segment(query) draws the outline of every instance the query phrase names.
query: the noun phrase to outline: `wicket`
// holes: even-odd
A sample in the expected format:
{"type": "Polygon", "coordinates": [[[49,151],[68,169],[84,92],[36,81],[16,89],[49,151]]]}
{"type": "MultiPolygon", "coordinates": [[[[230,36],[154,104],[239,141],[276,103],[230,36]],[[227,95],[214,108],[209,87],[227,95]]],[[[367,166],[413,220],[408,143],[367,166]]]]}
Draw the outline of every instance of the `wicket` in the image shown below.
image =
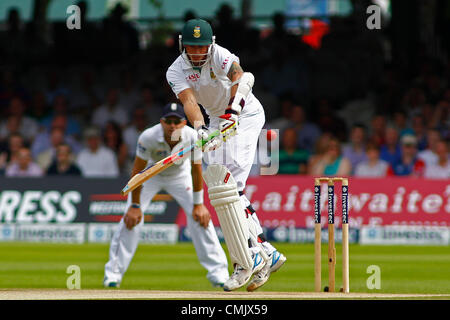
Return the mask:
{"type": "Polygon", "coordinates": [[[322,177],[315,178],[314,197],[314,210],[315,232],[314,246],[315,256],[315,292],[321,292],[321,219],[320,204],[321,182],[327,182],[328,186],[328,234],[329,238],[328,243],[328,257],[329,281],[328,292],[335,292],[335,269],[336,259],[334,217],[335,212],[334,205],[334,185],[336,181],[341,182],[342,189],[342,193],[341,197],[342,201],[342,257],[343,261],[342,268],[343,292],[349,294],[349,265],[348,210],[348,179],[339,177],[322,177]]]}

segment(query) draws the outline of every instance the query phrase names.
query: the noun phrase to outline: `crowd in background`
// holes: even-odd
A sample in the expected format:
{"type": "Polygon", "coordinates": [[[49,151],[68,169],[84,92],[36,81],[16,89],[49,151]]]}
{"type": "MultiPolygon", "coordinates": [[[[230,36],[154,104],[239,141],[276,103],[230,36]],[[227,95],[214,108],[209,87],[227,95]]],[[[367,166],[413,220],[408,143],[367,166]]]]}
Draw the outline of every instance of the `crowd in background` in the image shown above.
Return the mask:
{"type": "MultiPolygon", "coordinates": [[[[389,56],[388,43],[381,33],[368,30],[352,17],[331,18],[329,32],[320,39],[320,48],[314,48],[303,42],[301,36],[289,33],[284,27],[285,17],[281,14],[274,15],[271,30],[259,30],[233,17],[233,10],[224,4],[211,21],[217,42],[239,56],[243,69],[252,72],[256,79],[253,92],[265,108],[267,129],[278,129],[280,149],[270,155],[279,159],[279,174],[344,175],[365,177],[412,176],[435,178],[450,178],[450,66],[420,51],[412,53],[415,57],[408,65],[395,64],[389,56]]],[[[132,23],[123,19],[124,10],[119,5],[102,22],[90,22],[83,18],[81,30],[68,31],[64,23],[55,22],[45,36],[36,34],[30,24],[23,23],[17,10],[10,10],[4,29],[0,34],[1,77],[0,82],[0,174],[9,177],[71,174],[89,177],[115,177],[130,174],[139,134],[146,128],[159,123],[162,106],[176,99],[165,80],[165,72],[178,55],[177,30],[162,42],[144,47],[138,32],[132,23]]],[[[195,12],[187,12],[185,19],[195,17],[195,12]]]]}

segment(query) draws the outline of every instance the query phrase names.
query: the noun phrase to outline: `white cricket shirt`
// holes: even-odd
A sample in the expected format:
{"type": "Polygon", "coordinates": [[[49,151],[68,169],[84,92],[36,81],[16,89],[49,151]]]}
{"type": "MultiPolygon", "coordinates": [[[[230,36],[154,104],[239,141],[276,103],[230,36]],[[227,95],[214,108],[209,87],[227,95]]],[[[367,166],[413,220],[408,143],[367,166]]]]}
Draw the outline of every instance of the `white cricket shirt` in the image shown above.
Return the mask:
{"type": "MultiPolygon", "coordinates": [[[[218,117],[224,114],[230,99],[230,92],[231,82],[227,76],[231,65],[234,61],[239,63],[239,58],[228,50],[214,43],[212,50],[212,56],[209,62],[202,67],[201,72],[193,69],[190,63],[186,62],[184,58],[180,55],[168,69],[166,76],[168,82],[173,91],[178,98],[179,93],[188,88],[193,89],[197,102],[203,106],[210,117],[218,117]]],[[[251,91],[248,96],[244,107],[241,113],[244,117],[258,112],[262,107],[260,103],[251,103],[256,99],[251,91]]]]}

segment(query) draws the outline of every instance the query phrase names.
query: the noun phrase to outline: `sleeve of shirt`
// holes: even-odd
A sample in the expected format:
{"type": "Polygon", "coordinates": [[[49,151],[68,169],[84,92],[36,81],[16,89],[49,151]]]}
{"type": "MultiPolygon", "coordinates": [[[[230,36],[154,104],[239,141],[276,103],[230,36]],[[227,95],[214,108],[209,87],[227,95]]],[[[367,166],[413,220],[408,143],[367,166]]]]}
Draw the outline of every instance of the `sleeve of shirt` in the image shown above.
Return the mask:
{"type": "Polygon", "coordinates": [[[151,135],[148,130],[144,130],[146,131],[142,132],[138,139],[136,150],[136,156],[142,159],[147,161],[151,160],[151,154],[150,145],[151,147],[150,141],[150,137],[151,135]]]}
{"type": "Polygon", "coordinates": [[[223,71],[224,75],[227,75],[231,66],[233,62],[237,62],[239,65],[240,61],[239,58],[228,50],[227,49],[217,45],[216,44],[214,48],[213,59],[213,63],[217,66],[217,70],[222,71],[223,71]]]}
{"type": "Polygon", "coordinates": [[[179,92],[180,93],[184,90],[190,88],[190,87],[184,76],[182,71],[181,70],[177,70],[175,66],[173,65],[167,70],[166,77],[168,83],[172,90],[175,94],[178,99],[179,92]]]}

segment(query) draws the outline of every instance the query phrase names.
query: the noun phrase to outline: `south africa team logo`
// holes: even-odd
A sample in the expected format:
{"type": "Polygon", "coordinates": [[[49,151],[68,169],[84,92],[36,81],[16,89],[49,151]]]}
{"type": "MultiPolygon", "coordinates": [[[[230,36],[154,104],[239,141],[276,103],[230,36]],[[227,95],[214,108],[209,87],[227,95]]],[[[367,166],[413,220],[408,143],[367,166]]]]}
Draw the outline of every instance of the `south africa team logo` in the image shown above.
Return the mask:
{"type": "Polygon", "coordinates": [[[194,27],[193,35],[196,39],[197,38],[201,37],[200,28],[201,27],[198,26],[194,27]]]}

